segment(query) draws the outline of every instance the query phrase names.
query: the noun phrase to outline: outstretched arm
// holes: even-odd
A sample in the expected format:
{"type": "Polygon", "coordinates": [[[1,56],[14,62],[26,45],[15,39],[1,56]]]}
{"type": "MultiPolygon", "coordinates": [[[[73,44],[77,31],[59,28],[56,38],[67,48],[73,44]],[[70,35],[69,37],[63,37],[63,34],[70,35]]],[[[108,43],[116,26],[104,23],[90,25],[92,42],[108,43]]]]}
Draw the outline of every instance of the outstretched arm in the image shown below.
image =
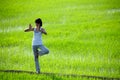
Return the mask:
{"type": "Polygon", "coordinates": [[[24,30],[26,32],[33,31],[35,29],[33,28],[32,28],[31,24],[29,24],[29,28],[24,30]]]}

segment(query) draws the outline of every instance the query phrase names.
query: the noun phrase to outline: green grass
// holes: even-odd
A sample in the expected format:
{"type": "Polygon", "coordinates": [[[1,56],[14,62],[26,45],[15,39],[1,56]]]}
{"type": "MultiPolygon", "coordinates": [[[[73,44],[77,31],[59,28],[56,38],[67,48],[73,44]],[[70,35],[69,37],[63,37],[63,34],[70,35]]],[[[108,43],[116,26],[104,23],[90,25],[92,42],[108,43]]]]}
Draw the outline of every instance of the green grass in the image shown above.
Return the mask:
{"type": "MultiPolygon", "coordinates": [[[[32,41],[33,33],[24,33],[24,29],[28,27],[30,22],[35,27],[34,20],[39,17],[43,19],[43,26],[49,34],[46,36],[43,35],[43,41],[45,46],[49,48],[50,54],[39,58],[41,68],[41,72],[49,72],[65,74],[81,74],[97,76],[104,76],[109,77],[120,78],[120,31],[120,6],[118,0],[111,0],[113,1],[105,0],[81,0],[83,1],[77,0],[49,0],[45,1],[37,0],[31,1],[33,0],[21,0],[17,1],[13,0],[5,0],[0,2],[0,70],[7,70],[11,69],[16,70],[22,70],[35,71],[35,68],[33,56],[31,43],[32,41]]],[[[28,76],[24,79],[35,79],[38,75],[21,74],[13,73],[4,73],[0,72],[0,77],[4,80],[9,78],[7,77],[15,77],[19,79],[23,76],[28,76]],[[1,76],[6,75],[3,77],[1,76]]],[[[41,79],[46,79],[47,76],[43,75],[38,77],[41,79]]],[[[58,76],[58,80],[62,79],[62,78],[58,76]]],[[[63,80],[68,78],[63,76],[63,80]]],[[[54,79],[48,76],[48,79],[54,79]]],[[[76,79],[71,77],[70,79],[76,79]]]]}
{"type": "MultiPolygon", "coordinates": [[[[70,77],[65,76],[51,75],[45,75],[43,74],[39,75],[35,74],[31,74],[21,73],[23,74],[16,73],[12,74],[14,73],[7,73],[1,72],[0,76],[3,80],[7,80],[9,77],[9,80],[22,80],[20,79],[25,80],[29,80],[27,79],[31,80],[35,79],[36,80],[69,80],[67,79],[72,80],[88,80],[88,78],[74,77],[72,77],[68,76],[70,77]],[[5,77],[2,76],[6,75],[5,76],[5,77]]],[[[92,80],[97,80],[95,79],[89,79],[92,80]]]]}

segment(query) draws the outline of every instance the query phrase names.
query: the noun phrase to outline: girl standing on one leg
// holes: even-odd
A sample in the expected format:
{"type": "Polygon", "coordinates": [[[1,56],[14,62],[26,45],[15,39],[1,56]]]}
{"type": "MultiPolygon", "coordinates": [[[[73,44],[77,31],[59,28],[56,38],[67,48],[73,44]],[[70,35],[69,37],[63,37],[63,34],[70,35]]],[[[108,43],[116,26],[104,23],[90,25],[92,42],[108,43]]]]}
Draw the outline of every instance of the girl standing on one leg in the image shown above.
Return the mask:
{"type": "Polygon", "coordinates": [[[36,28],[32,28],[31,24],[30,24],[28,29],[25,29],[25,32],[34,31],[33,42],[32,40],[32,45],[34,56],[35,63],[36,69],[36,73],[40,73],[40,68],[38,58],[39,54],[41,56],[49,53],[49,50],[43,45],[42,40],[42,34],[48,35],[47,34],[47,33],[43,27],[42,29],[42,20],[39,18],[35,20],[36,28]],[[39,50],[40,48],[40,52],[39,50]]]}

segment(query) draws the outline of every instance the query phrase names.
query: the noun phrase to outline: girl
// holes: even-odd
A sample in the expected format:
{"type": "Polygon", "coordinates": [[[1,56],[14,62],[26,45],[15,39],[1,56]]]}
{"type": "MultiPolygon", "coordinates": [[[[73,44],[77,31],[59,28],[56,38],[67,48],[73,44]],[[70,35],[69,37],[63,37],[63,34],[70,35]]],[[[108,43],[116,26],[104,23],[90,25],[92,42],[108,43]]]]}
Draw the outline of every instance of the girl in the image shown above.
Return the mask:
{"type": "Polygon", "coordinates": [[[49,53],[49,50],[43,45],[42,40],[42,34],[43,34],[47,35],[47,31],[46,33],[45,29],[42,28],[42,20],[39,18],[35,20],[36,28],[32,28],[31,24],[30,24],[28,29],[25,29],[25,32],[33,31],[34,33],[32,44],[33,51],[34,55],[35,64],[36,68],[36,73],[40,73],[40,68],[38,59],[38,55],[40,55],[41,56],[49,53]],[[40,48],[40,52],[39,50],[40,48]]]}

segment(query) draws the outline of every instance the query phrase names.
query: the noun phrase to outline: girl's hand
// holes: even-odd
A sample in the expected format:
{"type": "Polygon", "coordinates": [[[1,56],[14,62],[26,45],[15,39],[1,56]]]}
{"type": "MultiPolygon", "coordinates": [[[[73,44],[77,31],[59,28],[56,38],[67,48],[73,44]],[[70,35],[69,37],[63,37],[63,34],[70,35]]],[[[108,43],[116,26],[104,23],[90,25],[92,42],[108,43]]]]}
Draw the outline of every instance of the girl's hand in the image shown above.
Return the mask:
{"type": "Polygon", "coordinates": [[[29,28],[31,31],[32,27],[32,26],[33,25],[29,24],[29,28]]]}
{"type": "Polygon", "coordinates": [[[25,32],[34,31],[34,27],[33,29],[30,23],[29,25],[29,28],[24,30],[25,32]]]}

